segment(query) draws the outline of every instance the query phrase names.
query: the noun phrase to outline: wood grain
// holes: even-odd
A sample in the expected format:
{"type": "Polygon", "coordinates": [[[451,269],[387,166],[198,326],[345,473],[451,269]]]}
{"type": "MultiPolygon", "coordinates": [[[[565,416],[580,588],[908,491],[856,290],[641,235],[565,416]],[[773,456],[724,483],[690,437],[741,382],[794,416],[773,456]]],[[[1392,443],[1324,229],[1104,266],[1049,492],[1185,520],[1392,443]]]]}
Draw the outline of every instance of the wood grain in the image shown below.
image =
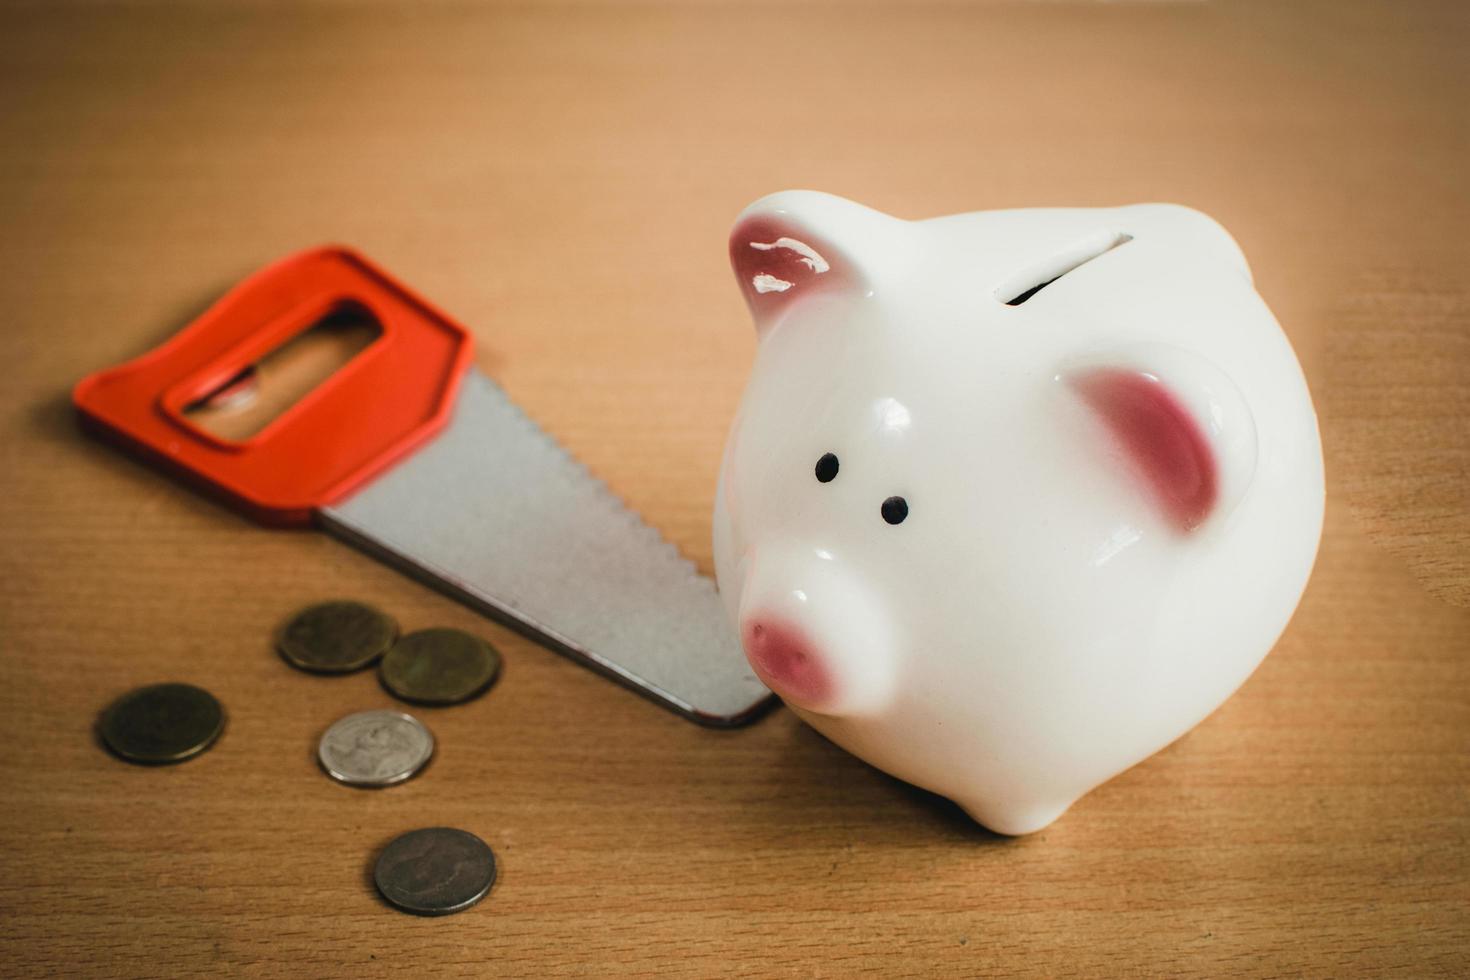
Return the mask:
{"type": "Polygon", "coordinates": [[[0,391],[0,609],[7,683],[0,690],[0,974],[336,976],[625,975],[748,976],[1463,975],[1470,970],[1470,622],[1467,598],[1467,158],[1470,24],[1463,4],[1197,4],[381,6],[7,7],[0,15],[0,279],[10,371],[0,391]],[[329,239],[355,244],[476,329],[480,362],[539,421],[705,568],[717,457],[754,345],[722,252],[729,221],[746,201],[783,186],[819,186],[910,217],[989,207],[1178,200],[1214,213],[1237,235],[1301,356],[1321,409],[1331,500],[1318,567],[1301,609],[1273,655],[1235,698],[1184,740],[1091,794],[1045,833],[1017,841],[986,835],[951,806],[870,770],[779,711],[741,732],[695,728],[318,534],[264,531],[77,434],[66,395],[81,375],[149,349],[255,266],[329,239]],[[424,713],[442,752],[422,778],[385,792],[356,792],[323,779],[310,756],[317,734],[346,711],[391,704],[369,674],[322,680],[291,671],[268,647],[271,629],[300,604],[331,595],[378,602],[410,628],[439,624],[481,630],[504,649],[506,676],[481,702],[424,713]],[[385,908],[367,881],[374,853],[397,832],[435,822],[472,829],[497,848],[503,875],[486,904],[446,920],[416,920],[385,908]],[[216,749],[180,767],[150,770],[117,763],[93,743],[94,714],[129,686],[171,678],[204,684],[226,703],[230,725],[216,749]]]}

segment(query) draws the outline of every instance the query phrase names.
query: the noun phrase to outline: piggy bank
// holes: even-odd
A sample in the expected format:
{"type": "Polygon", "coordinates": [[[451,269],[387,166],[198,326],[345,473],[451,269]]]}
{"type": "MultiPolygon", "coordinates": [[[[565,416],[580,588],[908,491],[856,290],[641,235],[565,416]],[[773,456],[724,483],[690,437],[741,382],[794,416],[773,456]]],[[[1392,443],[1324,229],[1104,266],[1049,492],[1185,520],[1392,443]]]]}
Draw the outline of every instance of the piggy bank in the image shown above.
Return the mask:
{"type": "Polygon", "coordinates": [[[796,190],[765,197],[741,214],[730,237],[730,260],[759,332],[756,359],[723,458],[713,522],[718,586],[753,670],[799,716],[833,742],[892,775],[953,799],[984,827],[1012,836],[1045,828],[1084,793],[1180,737],[1226,699],[1260,663],[1287,623],[1311,573],[1324,513],[1323,466],[1314,410],[1294,351],[1259,295],[1240,248],[1218,223],[1178,205],[987,211],[907,222],[828,194],[796,190]]]}

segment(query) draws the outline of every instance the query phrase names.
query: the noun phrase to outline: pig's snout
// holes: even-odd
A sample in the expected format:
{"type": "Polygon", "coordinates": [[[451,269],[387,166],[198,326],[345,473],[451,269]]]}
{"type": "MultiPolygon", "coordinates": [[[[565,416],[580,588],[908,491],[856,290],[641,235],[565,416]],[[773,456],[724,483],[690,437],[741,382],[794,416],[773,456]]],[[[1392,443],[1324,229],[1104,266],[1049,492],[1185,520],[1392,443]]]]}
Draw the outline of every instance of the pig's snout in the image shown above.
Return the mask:
{"type": "Polygon", "coordinates": [[[740,633],[747,659],[761,680],[781,697],[796,707],[822,714],[852,716],[877,713],[890,702],[896,677],[890,627],[881,601],[854,574],[823,549],[777,551],[758,551],[748,566],[740,603],[740,633]]]}
{"type": "Polygon", "coordinates": [[[804,706],[817,707],[827,703],[833,692],[833,679],[824,658],[799,631],[786,624],[768,618],[753,620],[745,626],[742,639],[747,658],[763,682],[784,697],[804,706]]]}

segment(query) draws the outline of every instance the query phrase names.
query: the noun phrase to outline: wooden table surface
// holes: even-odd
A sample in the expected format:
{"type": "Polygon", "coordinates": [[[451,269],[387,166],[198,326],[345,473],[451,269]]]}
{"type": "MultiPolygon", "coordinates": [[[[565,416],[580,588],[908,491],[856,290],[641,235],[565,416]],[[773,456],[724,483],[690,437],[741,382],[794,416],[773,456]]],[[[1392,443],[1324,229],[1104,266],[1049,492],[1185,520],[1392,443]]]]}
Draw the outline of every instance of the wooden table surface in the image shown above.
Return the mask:
{"type": "Polygon", "coordinates": [[[1470,18],[1463,4],[1084,3],[817,5],[793,3],[614,6],[8,7],[0,14],[0,281],[10,371],[0,391],[0,619],[5,683],[0,688],[0,974],[344,976],[537,975],[1463,975],[1470,970],[1470,592],[1470,112],[1470,18]],[[949,805],[869,769],[778,710],[744,731],[700,730],[318,533],[265,531],[77,433],[67,393],[83,374],[141,353],[181,327],[231,283],[274,257],[327,240],[354,243],[475,329],[480,367],[706,571],[717,457],[755,345],[723,253],[730,219],[748,200],[787,186],[818,186],[910,218],[992,207],[1178,200],[1215,214],[1240,240],[1314,387],[1328,456],[1329,508],[1316,574],[1286,636],[1243,690],[1187,738],[1087,796],[1049,830],[1024,840],[987,835],[949,805]],[[357,792],[324,779],[311,757],[318,733],[346,711],[393,704],[370,673],[325,680],[293,671],[269,647],[271,629],[302,603],[332,595],[377,602],[411,628],[442,624],[482,631],[505,651],[506,673],[489,696],[463,707],[424,711],[442,752],[423,777],[385,792],[357,792]],[[502,861],[495,892],[474,911],[437,921],[403,916],[378,900],[367,878],[374,855],[394,834],[425,824],[457,824],[486,838],[502,861]],[[93,741],[95,713],[128,687],[169,678],[205,685],[227,705],[227,734],[199,760],[156,770],[116,762],[93,741]]]}

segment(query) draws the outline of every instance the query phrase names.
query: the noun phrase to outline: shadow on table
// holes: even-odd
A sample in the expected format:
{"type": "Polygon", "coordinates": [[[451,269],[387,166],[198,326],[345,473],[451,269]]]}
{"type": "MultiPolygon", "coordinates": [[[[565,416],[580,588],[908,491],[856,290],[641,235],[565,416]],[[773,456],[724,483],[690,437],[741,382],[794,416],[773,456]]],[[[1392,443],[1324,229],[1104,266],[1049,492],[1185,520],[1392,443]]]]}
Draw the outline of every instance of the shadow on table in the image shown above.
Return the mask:
{"type": "Polygon", "coordinates": [[[996,834],[977,823],[953,801],[890,776],[847,752],[808,726],[780,709],[767,723],[787,724],[789,728],[766,793],[742,801],[756,812],[752,816],[787,831],[798,829],[803,822],[814,828],[839,822],[848,832],[858,831],[872,839],[913,840],[927,835],[972,843],[1001,845],[1012,844],[1018,839],[996,834]]]}

